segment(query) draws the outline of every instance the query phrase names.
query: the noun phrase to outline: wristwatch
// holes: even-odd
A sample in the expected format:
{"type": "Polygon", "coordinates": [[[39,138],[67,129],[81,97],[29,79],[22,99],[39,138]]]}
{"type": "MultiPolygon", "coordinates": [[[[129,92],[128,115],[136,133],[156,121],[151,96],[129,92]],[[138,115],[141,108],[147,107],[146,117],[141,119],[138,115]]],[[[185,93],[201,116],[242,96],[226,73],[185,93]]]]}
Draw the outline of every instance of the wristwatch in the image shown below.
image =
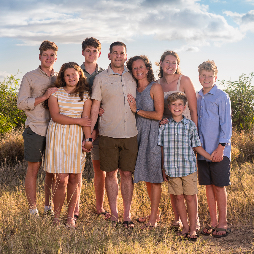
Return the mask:
{"type": "Polygon", "coordinates": [[[136,114],[141,110],[137,108],[136,110],[136,114]]]}
{"type": "Polygon", "coordinates": [[[93,142],[93,139],[92,138],[89,138],[85,139],[85,142],[93,142]]]}
{"type": "Polygon", "coordinates": [[[225,143],[218,143],[222,145],[220,146],[225,146],[227,144],[225,143]]]}

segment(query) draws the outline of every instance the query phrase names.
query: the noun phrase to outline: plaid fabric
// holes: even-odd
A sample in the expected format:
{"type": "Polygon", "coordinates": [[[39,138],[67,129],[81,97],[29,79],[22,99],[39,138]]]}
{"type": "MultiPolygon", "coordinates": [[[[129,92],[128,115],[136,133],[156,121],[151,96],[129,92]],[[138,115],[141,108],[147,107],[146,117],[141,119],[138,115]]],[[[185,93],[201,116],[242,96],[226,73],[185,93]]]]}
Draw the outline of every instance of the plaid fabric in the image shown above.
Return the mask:
{"type": "Polygon", "coordinates": [[[184,117],[181,121],[177,123],[171,117],[167,124],[160,126],[159,133],[158,141],[158,145],[163,146],[164,158],[164,168],[167,175],[171,177],[181,177],[186,176],[193,173],[197,171],[196,162],[196,157],[192,148],[195,147],[201,146],[201,143],[199,139],[197,130],[196,126],[194,122],[184,117]]]}

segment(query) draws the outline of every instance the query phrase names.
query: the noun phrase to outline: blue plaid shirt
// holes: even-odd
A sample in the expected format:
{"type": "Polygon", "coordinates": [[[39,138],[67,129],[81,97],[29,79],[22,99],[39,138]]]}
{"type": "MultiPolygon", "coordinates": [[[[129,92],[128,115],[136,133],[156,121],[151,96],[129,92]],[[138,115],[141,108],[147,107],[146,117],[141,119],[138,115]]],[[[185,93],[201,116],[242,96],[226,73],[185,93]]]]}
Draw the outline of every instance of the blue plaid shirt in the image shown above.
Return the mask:
{"type": "Polygon", "coordinates": [[[195,147],[201,146],[201,143],[199,139],[197,130],[196,126],[194,122],[184,117],[180,122],[175,122],[172,117],[166,125],[161,125],[159,130],[158,145],[163,146],[164,156],[164,167],[166,174],[171,177],[181,177],[186,176],[193,173],[197,171],[196,162],[196,157],[192,148],[195,147]]]}

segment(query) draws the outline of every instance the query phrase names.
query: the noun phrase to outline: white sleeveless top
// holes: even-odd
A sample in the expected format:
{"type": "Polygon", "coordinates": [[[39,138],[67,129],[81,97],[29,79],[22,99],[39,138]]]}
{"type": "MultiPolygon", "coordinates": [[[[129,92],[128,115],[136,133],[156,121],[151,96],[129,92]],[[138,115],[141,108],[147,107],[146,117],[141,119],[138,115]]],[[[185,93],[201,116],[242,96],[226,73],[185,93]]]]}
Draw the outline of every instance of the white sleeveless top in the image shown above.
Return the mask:
{"type": "MultiPolygon", "coordinates": [[[[168,104],[167,99],[170,94],[177,92],[181,92],[180,89],[180,83],[182,76],[183,75],[180,75],[177,83],[177,89],[176,91],[172,91],[164,92],[164,111],[163,118],[169,118],[171,117],[171,113],[168,107],[168,104]]],[[[188,101],[186,104],[186,108],[183,112],[183,114],[186,118],[191,120],[191,118],[190,111],[188,105],[188,101]]],[[[160,84],[160,79],[156,82],[160,84]]]]}

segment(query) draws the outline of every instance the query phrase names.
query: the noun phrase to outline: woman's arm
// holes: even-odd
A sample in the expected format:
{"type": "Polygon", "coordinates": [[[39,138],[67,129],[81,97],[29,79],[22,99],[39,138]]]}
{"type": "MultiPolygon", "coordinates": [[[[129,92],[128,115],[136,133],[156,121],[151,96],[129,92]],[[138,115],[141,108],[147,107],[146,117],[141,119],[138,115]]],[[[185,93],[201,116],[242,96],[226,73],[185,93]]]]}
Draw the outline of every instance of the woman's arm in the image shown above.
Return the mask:
{"type": "Polygon", "coordinates": [[[52,95],[49,98],[48,103],[50,114],[53,121],[60,124],[65,125],[72,125],[89,126],[90,129],[91,122],[89,118],[74,118],[70,117],[60,114],[57,98],[52,95]]]}
{"type": "MultiPolygon", "coordinates": [[[[161,120],[163,116],[164,106],[164,96],[162,88],[160,84],[156,83],[155,82],[152,86],[150,93],[151,97],[152,98],[154,102],[154,106],[155,110],[153,111],[148,111],[140,110],[136,113],[142,117],[155,120],[161,120]]],[[[128,94],[128,101],[131,109],[135,114],[137,109],[136,104],[135,98],[132,95],[128,94]]]]}
{"type": "Polygon", "coordinates": [[[197,116],[197,104],[196,93],[193,85],[189,77],[185,76],[182,76],[181,80],[181,84],[185,94],[186,94],[187,99],[189,108],[190,109],[191,119],[196,125],[197,126],[198,117],[197,116]]]}
{"type": "MultiPolygon", "coordinates": [[[[82,116],[82,118],[86,118],[90,119],[90,118],[92,103],[91,99],[87,99],[84,104],[82,116]]],[[[89,126],[84,126],[83,128],[84,136],[84,140],[90,138],[92,138],[91,131],[91,127],[89,126]]],[[[92,146],[92,142],[90,141],[85,141],[83,144],[84,148],[89,151],[91,150],[92,146]]]]}

